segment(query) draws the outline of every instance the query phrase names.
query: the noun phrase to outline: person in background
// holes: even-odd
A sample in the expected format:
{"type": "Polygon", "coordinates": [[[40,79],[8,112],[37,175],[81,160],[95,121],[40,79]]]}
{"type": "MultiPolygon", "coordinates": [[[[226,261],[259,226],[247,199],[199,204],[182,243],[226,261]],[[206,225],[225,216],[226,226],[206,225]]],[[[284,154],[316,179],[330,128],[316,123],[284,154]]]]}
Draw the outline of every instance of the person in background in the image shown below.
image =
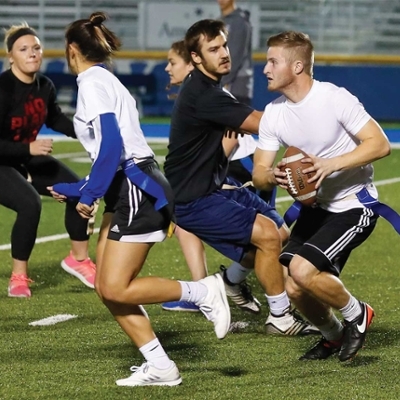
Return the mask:
{"type": "MultiPolygon", "coordinates": [[[[5,189],[0,191],[0,204],[16,212],[17,216],[11,232],[12,272],[8,288],[8,297],[31,297],[29,285],[32,281],[28,276],[28,262],[35,243],[41,212],[41,195],[49,196],[46,187],[59,181],[74,182],[80,181],[78,176],[66,166],[50,155],[53,148],[51,139],[37,139],[38,132],[45,123],[49,128],[75,138],[73,123],[61,110],[56,101],[56,93],[53,83],[46,77],[39,73],[42,61],[42,47],[36,32],[27,23],[11,26],[5,33],[5,44],[10,68],[0,75],[0,186],[5,189]]],[[[71,240],[71,253],[61,261],[62,268],[79,279],[87,286],[93,288],[96,269],[95,265],[88,256],[87,221],[80,217],[75,208],[77,203],[67,202],[65,212],[65,226],[71,240]]]]}
{"type": "Polygon", "coordinates": [[[133,366],[131,376],[115,381],[118,386],[177,385],[182,381],[178,368],[168,356],[156,336],[146,313],[142,305],[178,300],[194,302],[214,325],[216,336],[221,339],[227,334],[230,324],[230,311],[222,279],[219,274],[210,276],[197,282],[185,282],[144,275],[138,278],[152,245],[165,240],[174,207],[173,194],[168,182],[160,170],[142,132],[135,100],[117,78],[108,70],[113,53],[121,47],[120,39],[102,23],[107,19],[103,12],[95,12],[87,19],[76,20],[68,26],[65,36],[67,61],[71,72],[77,75],[78,92],[76,113],[74,119],[76,135],[90,155],[93,161],[90,173],[85,181],[77,184],[61,183],[48,188],[56,199],[63,201],[72,198],[78,199],[77,209],[81,216],[88,219],[92,215],[96,199],[104,197],[105,207],[96,254],[97,263],[96,290],[100,298],[124,331],[138,348],[146,361],[139,367],[133,366]]]}
{"type": "Polygon", "coordinates": [[[221,13],[221,19],[224,23],[227,29],[228,35],[228,43],[232,66],[229,73],[221,78],[221,84],[231,93],[232,93],[239,102],[251,105],[251,101],[253,96],[253,74],[252,51],[252,27],[250,21],[250,12],[237,8],[235,0],[217,0],[221,13]]]}
{"type": "MultiPolygon", "coordinates": [[[[227,294],[235,304],[243,310],[259,314],[261,305],[259,301],[252,295],[250,287],[246,282],[245,277],[240,271],[243,270],[246,275],[252,271],[241,266],[239,263],[233,262],[230,267],[226,268],[221,265],[221,270],[226,287],[227,294]],[[239,281],[234,283],[236,276],[239,276],[239,281]],[[239,269],[239,275],[235,272],[239,269]]],[[[204,247],[202,241],[193,234],[175,225],[174,232],[178,239],[193,279],[195,281],[207,276],[207,265],[204,247]]],[[[180,86],[186,77],[194,68],[189,54],[183,40],[172,43],[168,56],[168,63],[165,70],[170,75],[170,87],[175,86],[180,86]]],[[[252,160],[246,156],[253,153],[256,147],[256,142],[250,135],[240,136],[232,145],[233,139],[225,138],[223,140],[232,150],[232,157],[238,157],[239,166],[234,163],[232,170],[229,165],[228,173],[243,183],[251,180],[251,170],[249,171],[240,163],[240,158],[243,158],[243,165],[252,166],[252,160]]],[[[195,312],[200,310],[195,304],[186,302],[171,302],[162,304],[162,308],[169,311],[182,311],[195,312]]],[[[176,98],[176,94],[172,97],[176,98]]]]}
{"type": "Polygon", "coordinates": [[[298,147],[311,156],[303,161],[314,164],[302,170],[304,174],[315,173],[308,183],[314,182],[318,191],[316,205],[312,207],[302,207],[287,244],[280,256],[280,262],[288,268],[289,275],[286,288],[293,302],[303,315],[321,331],[323,338],[299,359],[304,360],[321,360],[337,353],[340,361],[352,360],[363,345],[375,312],[370,305],[355,298],[346,288],[339,277],[351,252],[368,238],[376,226],[378,216],[370,205],[377,196],[377,190],[373,183],[373,168],[371,163],[390,154],[390,145],[382,129],[365,110],[359,100],[345,89],[326,82],[319,82],[313,78],[314,49],[309,36],[301,32],[287,31],[268,38],[267,62],[264,71],[268,81],[268,89],[283,94],[279,98],[267,105],[260,123],[258,148],[255,153],[254,184],[260,189],[270,189],[277,185],[287,189],[288,177],[279,169],[286,164],[281,160],[273,167],[280,145],[298,147]],[[344,324],[336,317],[334,310],[343,314],[344,324]]]}

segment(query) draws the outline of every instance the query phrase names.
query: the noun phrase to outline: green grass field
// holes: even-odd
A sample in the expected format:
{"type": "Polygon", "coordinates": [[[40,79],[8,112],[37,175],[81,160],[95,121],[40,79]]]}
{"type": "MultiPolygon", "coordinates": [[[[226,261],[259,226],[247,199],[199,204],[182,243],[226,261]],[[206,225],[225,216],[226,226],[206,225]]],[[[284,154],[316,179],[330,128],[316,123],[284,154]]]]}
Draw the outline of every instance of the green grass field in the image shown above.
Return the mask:
{"type": "MultiPolygon", "coordinates": [[[[37,244],[31,257],[30,276],[35,282],[32,286],[32,299],[7,298],[7,287],[10,271],[10,250],[0,250],[0,399],[94,399],[98,400],[123,399],[213,399],[246,400],[271,399],[315,400],[358,399],[398,399],[400,395],[399,372],[400,345],[399,258],[399,236],[385,220],[380,220],[371,238],[352,255],[341,277],[354,295],[370,303],[375,309],[376,317],[368,335],[366,346],[352,363],[343,365],[335,358],[319,362],[300,362],[297,358],[316,341],[316,337],[291,338],[267,336],[263,331],[268,307],[258,316],[246,314],[232,307],[232,321],[247,321],[249,326],[238,333],[229,333],[223,341],[216,340],[211,324],[198,314],[165,312],[157,305],[146,307],[156,332],[171,358],[177,363],[183,378],[183,385],[174,388],[160,387],[122,388],[115,386],[115,380],[129,375],[129,366],[143,363],[140,355],[93,292],[61,269],[60,262],[69,251],[68,239],[37,244]],[[78,318],[50,326],[29,326],[31,322],[59,314],[73,314],[78,318]]],[[[184,279],[189,279],[189,274],[176,239],[172,238],[154,247],[142,273],[184,279]]],[[[400,211],[400,181],[389,181],[400,176],[400,150],[394,150],[391,156],[375,164],[376,181],[390,180],[379,186],[380,198],[400,211]]],[[[44,198],[38,238],[65,233],[63,225],[63,206],[49,198],[44,198]]],[[[76,142],[56,142],[55,153],[82,176],[89,171],[89,163],[75,162],[72,153],[82,157],[82,148],[76,142]]],[[[10,231],[15,215],[2,207],[0,211],[1,226],[0,243],[2,249],[9,243],[10,231]]],[[[217,272],[220,264],[229,264],[228,260],[207,247],[209,272],[217,272]]],[[[252,275],[249,280],[257,297],[265,303],[262,291],[252,275]]],[[[165,155],[165,145],[152,145],[159,156],[165,155]]],[[[278,208],[282,213],[290,205],[290,201],[279,201],[278,208]]],[[[91,255],[93,258],[97,236],[91,238],[91,255]]],[[[279,191],[280,198],[287,195],[279,191]]]]}

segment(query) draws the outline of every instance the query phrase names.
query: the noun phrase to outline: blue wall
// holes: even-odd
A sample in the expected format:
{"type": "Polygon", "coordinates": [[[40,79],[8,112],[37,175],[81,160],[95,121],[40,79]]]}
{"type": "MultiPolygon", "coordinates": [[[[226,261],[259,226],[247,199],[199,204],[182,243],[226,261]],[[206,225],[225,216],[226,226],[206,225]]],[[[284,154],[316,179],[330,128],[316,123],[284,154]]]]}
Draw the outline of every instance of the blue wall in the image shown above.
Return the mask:
{"type": "MultiPolygon", "coordinates": [[[[314,71],[314,77],[318,80],[331,82],[339,86],[343,86],[359,98],[369,113],[376,119],[380,121],[400,121],[400,103],[398,96],[400,89],[400,66],[376,65],[316,65],[314,71]]],[[[169,81],[169,77],[165,71],[166,62],[153,63],[144,61],[123,60],[128,64],[123,66],[118,59],[116,65],[117,70],[124,83],[135,87],[142,98],[144,115],[160,115],[169,116],[172,110],[173,102],[167,99],[166,87],[169,81]],[[144,74],[145,78],[141,79],[144,74]]],[[[263,73],[264,63],[259,62],[254,65],[254,88],[253,107],[259,110],[263,110],[266,104],[277,97],[277,94],[268,92],[266,78],[263,73]]],[[[58,83],[60,87],[64,84],[71,85],[70,81],[73,76],[68,76],[65,60],[54,60],[47,63],[44,70],[46,74],[61,75],[58,83]]],[[[74,87],[76,78],[72,78],[74,87]]],[[[72,98],[71,103],[76,99],[72,98]]]]}
{"type": "MultiPolygon", "coordinates": [[[[314,69],[314,78],[321,81],[327,81],[346,88],[353,94],[357,96],[371,116],[376,119],[382,121],[400,121],[400,102],[398,97],[400,90],[400,66],[369,66],[365,65],[361,66],[323,66],[317,65],[314,69]]],[[[277,94],[267,92],[267,83],[266,78],[263,74],[264,63],[255,64],[254,90],[253,107],[261,111],[266,104],[276,98],[277,94]]]]}

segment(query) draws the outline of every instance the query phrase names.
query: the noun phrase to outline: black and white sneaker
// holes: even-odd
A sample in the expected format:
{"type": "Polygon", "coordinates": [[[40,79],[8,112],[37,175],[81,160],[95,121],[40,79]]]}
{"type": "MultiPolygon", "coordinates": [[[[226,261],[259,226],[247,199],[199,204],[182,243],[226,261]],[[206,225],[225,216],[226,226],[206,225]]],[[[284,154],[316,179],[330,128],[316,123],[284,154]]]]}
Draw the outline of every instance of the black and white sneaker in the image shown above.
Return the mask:
{"type": "Polygon", "coordinates": [[[257,314],[261,312],[261,304],[252,294],[250,286],[244,281],[239,284],[235,284],[230,282],[227,277],[226,273],[227,269],[225,266],[221,265],[220,267],[221,273],[225,284],[225,288],[227,296],[232,300],[232,302],[243,310],[257,314]]]}
{"type": "Polygon", "coordinates": [[[362,309],[360,316],[353,321],[350,322],[345,320],[344,323],[344,337],[343,344],[339,353],[339,359],[341,362],[353,359],[356,355],[359,349],[363,346],[366,337],[367,331],[371,323],[374,316],[374,311],[371,306],[366,303],[360,301],[361,311],[362,309]]]}
{"type": "Polygon", "coordinates": [[[281,316],[276,316],[269,314],[265,324],[266,332],[269,334],[275,334],[293,336],[297,335],[301,336],[313,334],[320,334],[320,332],[317,328],[301,318],[297,318],[293,311],[288,310],[281,316]]]}

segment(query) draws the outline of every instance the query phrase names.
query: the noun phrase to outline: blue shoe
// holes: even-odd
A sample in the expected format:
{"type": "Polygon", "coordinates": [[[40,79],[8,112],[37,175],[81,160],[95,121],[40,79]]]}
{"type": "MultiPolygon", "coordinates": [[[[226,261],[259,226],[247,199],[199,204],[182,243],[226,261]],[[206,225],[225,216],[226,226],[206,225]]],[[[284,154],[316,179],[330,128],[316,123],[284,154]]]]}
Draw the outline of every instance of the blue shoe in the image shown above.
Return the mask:
{"type": "Polygon", "coordinates": [[[169,311],[174,311],[193,312],[200,312],[199,307],[195,304],[190,302],[184,301],[175,301],[171,302],[167,302],[162,304],[162,309],[169,311]]]}

